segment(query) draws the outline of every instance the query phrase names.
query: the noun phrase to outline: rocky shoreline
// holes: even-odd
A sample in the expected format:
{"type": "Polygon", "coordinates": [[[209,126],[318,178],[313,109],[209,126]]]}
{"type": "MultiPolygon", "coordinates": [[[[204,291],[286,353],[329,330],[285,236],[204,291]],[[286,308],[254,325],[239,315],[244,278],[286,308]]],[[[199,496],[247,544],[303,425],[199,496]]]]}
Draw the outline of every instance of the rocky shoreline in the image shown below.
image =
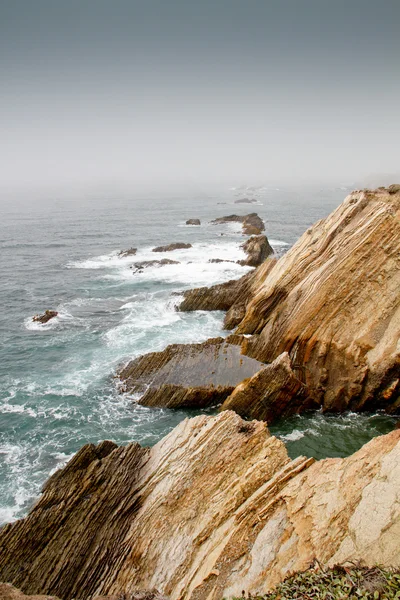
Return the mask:
{"type": "Polygon", "coordinates": [[[118,373],[125,392],[143,394],[139,402],[147,407],[190,408],[220,404],[220,415],[188,418],[151,449],[132,443],[122,448],[109,441],[83,447],[70,462],[47,481],[40,498],[27,517],[0,529],[0,580],[20,588],[24,594],[47,594],[67,600],[84,600],[98,596],[118,596],[155,588],[172,599],[214,600],[241,595],[242,589],[253,595],[268,592],[292,573],[306,569],[315,561],[331,566],[349,561],[400,568],[400,429],[374,439],[349,458],[318,460],[302,457],[290,460],[283,442],[269,434],[267,422],[312,408],[338,412],[382,409],[394,415],[400,410],[400,304],[400,187],[354,191],[333,213],[310,228],[281,259],[270,258],[255,214],[225,217],[225,222],[243,222],[245,233],[258,236],[247,241],[262,263],[237,281],[186,291],[179,311],[225,310],[225,328],[237,330],[226,338],[213,338],[202,344],[176,344],[131,361],[118,373]]]}

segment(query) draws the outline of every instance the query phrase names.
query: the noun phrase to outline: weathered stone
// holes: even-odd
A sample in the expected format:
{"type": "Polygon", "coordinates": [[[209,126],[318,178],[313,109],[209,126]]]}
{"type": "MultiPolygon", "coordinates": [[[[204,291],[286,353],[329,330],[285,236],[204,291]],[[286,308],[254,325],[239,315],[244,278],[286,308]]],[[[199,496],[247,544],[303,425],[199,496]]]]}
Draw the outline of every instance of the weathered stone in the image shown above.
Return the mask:
{"type": "Polygon", "coordinates": [[[242,417],[267,421],[270,425],[278,417],[287,417],[306,407],[311,408],[315,407],[306,387],[296,375],[292,369],[288,353],[283,353],[272,363],[266,366],[249,378],[241,382],[224,402],[220,410],[233,410],[242,417]]]}
{"type": "Polygon", "coordinates": [[[35,322],[39,322],[43,324],[47,323],[48,321],[57,316],[58,316],[58,312],[56,311],[51,310],[47,310],[41,315],[36,315],[31,319],[35,322]]]}
{"type": "Polygon", "coordinates": [[[253,286],[254,297],[248,304],[245,316],[238,328],[238,333],[254,334],[245,352],[263,362],[271,363],[283,352],[288,352],[294,364],[300,367],[299,376],[324,410],[371,410],[384,407],[393,412],[400,410],[400,358],[398,344],[400,333],[400,192],[389,194],[386,189],[371,191],[353,192],[332,214],[309,229],[260,283],[258,290],[253,286]]]}
{"type": "Polygon", "coordinates": [[[138,404],[146,406],[173,408],[184,407],[204,407],[223,402],[241,380],[254,374],[262,365],[257,361],[241,355],[241,348],[236,344],[228,343],[222,338],[215,338],[201,344],[177,344],[168,346],[165,350],[144,355],[132,361],[120,372],[119,377],[123,384],[123,391],[131,393],[144,393],[138,404]]]}
{"type": "Polygon", "coordinates": [[[0,583],[0,600],[59,600],[55,596],[37,595],[33,595],[27,596],[21,592],[21,591],[14,587],[10,584],[6,583],[0,583]]]}
{"type": "Polygon", "coordinates": [[[132,248],[125,250],[121,250],[118,254],[118,256],[122,258],[125,257],[129,256],[136,255],[137,251],[137,248],[133,248],[132,246],[132,248]]]}
{"type": "Polygon", "coordinates": [[[245,314],[247,304],[252,298],[254,293],[253,290],[258,288],[262,280],[264,280],[276,263],[276,259],[267,259],[261,266],[237,280],[232,280],[222,284],[218,284],[210,287],[197,288],[184,292],[184,299],[178,308],[179,311],[212,310],[223,310],[228,312],[225,318],[224,325],[225,329],[231,329],[237,325],[243,318],[245,314]]]}
{"type": "Polygon", "coordinates": [[[168,265],[179,264],[181,262],[170,259],[163,258],[165,259],[158,260],[142,261],[134,263],[130,268],[132,268],[136,270],[143,270],[144,268],[156,266],[157,267],[168,265]]]}
{"type": "Polygon", "coordinates": [[[268,241],[267,237],[263,235],[256,236],[252,236],[241,246],[246,254],[247,254],[247,258],[237,262],[244,266],[250,266],[255,267],[261,264],[266,260],[268,256],[272,255],[274,252],[268,241]]]}
{"type": "Polygon", "coordinates": [[[304,570],[315,560],[330,565],[348,561],[361,561],[367,565],[399,566],[400,506],[400,431],[376,438],[349,458],[316,461],[302,457],[290,461],[282,442],[270,436],[264,423],[244,421],[230,410],[215,417],[201,416],[181,422],[169,435],[152,448],[142,448],[136,443],[120,448],[111,443],[99,449],[91,445],[84,446],[68,465],[49,479],[39,500],[27,517],[0,529],[0,578],[19,587],[27,594],[51,594],[67,600],[106,595],[124,597],[139,589],[157,589],[174,600],[218,600],[240,595],[243,589],[253,595],[265,593],[292,572],[304,570]]]}
{"type": "Polygon", "coordinates": [[[177,242],[179,243],[172,243],[168,245],[164,246],[159,246],[157,247],[152,249],[153,252],[166,252],[181,249],[187,249],[192,247],[192,244],[188,243],[183,243],[177,242]]]}
{"type": "Polygon", "coordinates": [[[202,224],[201,223],[200,219],[194,218],[186,221],[186,225],[194,225],[198,226],[202,224]]]}

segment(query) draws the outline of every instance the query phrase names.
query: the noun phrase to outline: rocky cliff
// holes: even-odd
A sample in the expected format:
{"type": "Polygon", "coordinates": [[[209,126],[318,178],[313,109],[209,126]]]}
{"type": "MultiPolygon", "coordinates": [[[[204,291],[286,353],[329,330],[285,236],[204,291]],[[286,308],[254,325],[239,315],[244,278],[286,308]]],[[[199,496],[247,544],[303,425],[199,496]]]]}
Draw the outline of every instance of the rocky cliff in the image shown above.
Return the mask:
{"type": "Polygon", "coordinates": [[[183,422],[153,448],[143,448],[134,443],[122,448],[110,442],[84,446],[66,466],[50,478],[39,501],[26,518],[2,528],[0,532],[0,580],[12,583],[26,594],[52,594],[64,599],[85,599],[99,594],[124,595],[138,589],[157,589],[173,599],[213,600],[241,594],[242,588],[253,594],[264,592],[284,579],[289,572],[307,568],[315,558],[326,565],[348,560],[360,560],[366,563],[398,566],[400,562],[400,431],[376,438],[348,459],[329,459],[317,462],[301,457],[291,461],[282,442],[269,435],[265,423],[244,421],[232,411],[226,411],[215,417],[200,416],[183,422]]]}
{"type": "Polygon", "coordinates": [[[400,193],[378,188],[375,192],[362,191],[352,193],[330,216],[312,226],[270,272],[247,307],[246,314],[238,328],[238,333],[255,334],[245,352],[261,361],[270,362],[286,351],[316,399],[326,410],[358,410],[382,407],[394,410],[399,406],[400,372],[399,349],[400,318],[400,193]]]}

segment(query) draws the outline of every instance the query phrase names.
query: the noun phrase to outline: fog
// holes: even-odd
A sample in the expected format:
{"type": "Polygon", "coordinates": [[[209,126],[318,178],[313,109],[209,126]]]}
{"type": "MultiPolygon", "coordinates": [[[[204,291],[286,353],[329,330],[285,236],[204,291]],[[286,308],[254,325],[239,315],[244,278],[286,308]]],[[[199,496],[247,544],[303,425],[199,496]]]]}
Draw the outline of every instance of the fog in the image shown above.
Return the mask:
{"type": "Polygon", "coordinates": [[[210,184],[326,182],[348,183],[399,171],[400,89],[400,3],[396,0],[201,0],[142,0],[34,0],[0,0],[0,186],[3,190],[66,189],[78,186],[131,188],[210,184]]]}

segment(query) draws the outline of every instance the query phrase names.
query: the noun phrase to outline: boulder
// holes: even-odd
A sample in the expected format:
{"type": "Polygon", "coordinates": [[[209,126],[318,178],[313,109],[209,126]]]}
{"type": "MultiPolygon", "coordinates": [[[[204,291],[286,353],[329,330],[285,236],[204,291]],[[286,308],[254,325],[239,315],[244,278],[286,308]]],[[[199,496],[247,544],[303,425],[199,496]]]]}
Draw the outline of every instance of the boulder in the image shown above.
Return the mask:
{"type": "Polygon", "coordinates": [[[165,252],[172,251],[180,249],[187,249],[192,247],[192,244],[188,243],[172,243],[166,246],[160,246],[152,249],[153,252],[165,252]]]}
{"type": "Polygon", "coordinates": [[[257,236],[252,236],[243,244],[241,246],[246,254],[247,254],[247,258],[237,262],[244,266],[251,266],[255,267],[258,266],[265,261],[267,257],[273,254],[274,252],[268,241],[267,237],[264,235],[259,235],[257,236]]]}
{"type": "Polygon", "coordinates": [[[248,302],[245,315],[238,328],[238,334],[252,334],[245,353],[263,362],[271,363],[284,352],[288,352],[293,362],[302,370],[304,381],[317,403],[326,411],[369,410],[380,408],[396,413],[400,408],[400,357],[398,347],[400,332],[400,218],[400,192],[390,193],[385,188],[372,191],[353,192],[331,215],[312,226],[278,262],[266,277],[252,287],[253,298],[248,302]]]}
{"type": "Polygon", "coordinates": [[[186,225],[194,225],[198,226],[202,224],[201,223],[200,219],[194,218],[186,221],[186,225]]]}
{"type": "Polygon", "coordinates": [[[224,262],[235,263],[237,262],[232,260],[226,259],[212,258],[214,259],[209,259],[208,263],[222,263],[224,262]]]}
{"type": "Polygon", "coordinates": [[[144,406],[175,408],[200,408],[222,403],[242,379],[249,377],[262,367],[262,363],[241,355],[240,338],[238,335],[238,343],[228,343],[222,338],[214,338],[200,344],[176,344],[168,346],[165,350],[144,355],[130,362],[118,374],[123,385],[121,389],[129,393],[144,393],[138,403],[144,406]]]}
{"type": "Polygon", "coordinates": [[[65,467],[48,480],[38,501],[26,518],[5,526],[0,531],[0,579],[18,587],[26,594],[50,594],[67,600],[109,596],[128,598],[134,590],[157,589],[172,600],[215,600],[240,596],[243,589],[253,596],[262,595],[285,579],[289,573],[306,570],[315,560],[331,566],[348,561],[399,567],[400,505],[400,430],[375,438],[349,458],[316,461],[302,457],[290,461],[283,443],[270,435],[264,422],[246,422],[230,410],[215,416],[201,416],[184,420],[167,436],[150,449],[134,443],[119,447],[111,442],[84,446],[65,467]]]}
{"type": "Polygon", "coordinates": [[[158,260],[142,261],[134,263],[130,268],[133,268],[137,270],[141,270],[148,267],[152,267],[156,266],[156,267],[175,264],[181,264],[179,263],[181,262],[170,259],[163,258],[165,259],[158,260]]]}
{"type": "Polygon", "coordinates": [[[47,323],[48,321],[57,316],[58,316],[58,312],[53,310],[47,310],[41,315],[36,315],[31,319],[35,322],[39,322],[43,324],[47,323]]]}
{"type": "Polygon", "coordinates": [[[283,353],[272,363],[266,366],[249,378],[241,382],[224,402],[220,410],[233,410],[243,418],[263,420],[270,424],[275,420],[276,416],[287,417],[306,407],[315,408],[313,401],[309,396],[308,390],[299,377],[293,370],[288,353],[283,353]]]}
{"type": "Polygon", "coordinates": [[[137,248],[133,248],[132,246],[132,248],[125,250],[121,250],[118,254],[119,257],[122,258],[124,257],[136,255],[137,251],[137,248]]]}

